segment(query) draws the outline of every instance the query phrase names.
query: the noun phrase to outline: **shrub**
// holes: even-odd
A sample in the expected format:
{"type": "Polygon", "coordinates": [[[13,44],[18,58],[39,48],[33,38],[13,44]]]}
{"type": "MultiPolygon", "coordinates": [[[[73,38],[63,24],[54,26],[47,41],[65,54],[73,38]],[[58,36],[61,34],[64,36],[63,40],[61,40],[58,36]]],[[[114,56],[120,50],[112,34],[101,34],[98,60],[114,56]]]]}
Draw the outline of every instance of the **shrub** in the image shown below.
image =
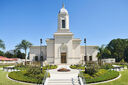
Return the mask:
{"type": "Polygon", "coordinates": [[[92,75],[96,73],[97,72],[99,72],[97,71],[99,70],[94,67],[88,67],[87,69],[86,67],[85,73],[86,73],[90,75],[92,75]]]}
{"type": "Polygon", "coordinates": [[[44,70],[51,69],[56,69],[57,67],[57,65],[47,65],[43,67],[44,70]]]}
{"type": "Polygon", "coordinates": [[[112,69],[113,68],[112,64],[103,64],[105,65],[101,65],[101,69],[112,69]]]}
{"type": "Polygon", "coordinates": [[[28,65],[18,64],[13,68],[20,70],[24,70],[29,67],[28,65]]]}
{"type": "Polygon", "coordinates": [[[80,64],[78,65],[71,65],[70,68],[74,69],[78,69],[85,70],[85,66],[83,66],[80,64]]]}

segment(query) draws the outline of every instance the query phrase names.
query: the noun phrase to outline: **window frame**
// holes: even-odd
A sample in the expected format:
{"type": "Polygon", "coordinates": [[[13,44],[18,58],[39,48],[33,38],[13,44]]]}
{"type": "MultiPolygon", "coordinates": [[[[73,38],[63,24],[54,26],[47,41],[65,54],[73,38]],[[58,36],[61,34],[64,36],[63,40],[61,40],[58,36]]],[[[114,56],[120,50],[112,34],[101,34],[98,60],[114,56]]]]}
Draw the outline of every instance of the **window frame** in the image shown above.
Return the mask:
{"type": "Polygon", "coordinates": [[[62,20],[62,28],[66,28],[66,20],[62,20]]]}

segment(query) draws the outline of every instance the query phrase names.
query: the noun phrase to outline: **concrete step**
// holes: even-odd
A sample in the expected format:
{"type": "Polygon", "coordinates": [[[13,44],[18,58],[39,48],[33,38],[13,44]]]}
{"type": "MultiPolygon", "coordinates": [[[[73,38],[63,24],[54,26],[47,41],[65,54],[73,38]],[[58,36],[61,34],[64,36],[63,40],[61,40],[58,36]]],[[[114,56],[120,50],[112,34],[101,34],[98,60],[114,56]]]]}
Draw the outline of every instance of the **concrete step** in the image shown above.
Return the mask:
{"type": "MultiPolygon", "coordinates": [[[[49,78],[48,83],[47,85],[73,85],[72,83],[72,79],[50,79],[49,78]]],[[[74,80],[74,85],[80,85],[79,84],[78,79],[74,79],[73,82],[74,80]]]]}
{"type": "MultiPolygon", "coordinates": [[[[72,84],[46,84],[49,85],[74,85],[72,84]]],[[[76,85],[80,85],[78,84],[73,84],[76,85]]]]}

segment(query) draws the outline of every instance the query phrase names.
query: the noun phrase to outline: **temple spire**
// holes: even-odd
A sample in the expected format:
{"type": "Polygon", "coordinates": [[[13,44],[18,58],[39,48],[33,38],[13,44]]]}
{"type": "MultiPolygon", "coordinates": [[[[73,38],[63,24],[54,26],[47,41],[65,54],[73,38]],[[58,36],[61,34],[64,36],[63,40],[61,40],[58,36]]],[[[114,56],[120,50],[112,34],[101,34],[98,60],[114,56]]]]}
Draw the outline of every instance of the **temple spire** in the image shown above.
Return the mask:
{"type": "Polygon", "coordinates": [[[64,7],[64,2],[62,5],[63,9],[64,7]]]}
{"type": "Polygon", "coordinates": [[[63,2],[62,7],[59,12],[58,17],[58,32],[69,32],[69,17],[67,9],[64,8],[64,4],[63,2]]]}

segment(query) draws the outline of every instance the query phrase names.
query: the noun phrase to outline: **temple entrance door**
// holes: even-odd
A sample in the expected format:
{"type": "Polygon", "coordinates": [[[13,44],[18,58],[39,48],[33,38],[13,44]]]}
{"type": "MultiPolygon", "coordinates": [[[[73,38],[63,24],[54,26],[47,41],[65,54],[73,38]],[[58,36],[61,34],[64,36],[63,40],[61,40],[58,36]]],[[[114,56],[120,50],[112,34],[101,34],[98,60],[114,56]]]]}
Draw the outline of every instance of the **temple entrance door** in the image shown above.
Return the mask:
{"type": "Polygon", "coordinates": [[[67,63],[66,54],[67,53],[61,53],[61,63],[67,63]]]}

